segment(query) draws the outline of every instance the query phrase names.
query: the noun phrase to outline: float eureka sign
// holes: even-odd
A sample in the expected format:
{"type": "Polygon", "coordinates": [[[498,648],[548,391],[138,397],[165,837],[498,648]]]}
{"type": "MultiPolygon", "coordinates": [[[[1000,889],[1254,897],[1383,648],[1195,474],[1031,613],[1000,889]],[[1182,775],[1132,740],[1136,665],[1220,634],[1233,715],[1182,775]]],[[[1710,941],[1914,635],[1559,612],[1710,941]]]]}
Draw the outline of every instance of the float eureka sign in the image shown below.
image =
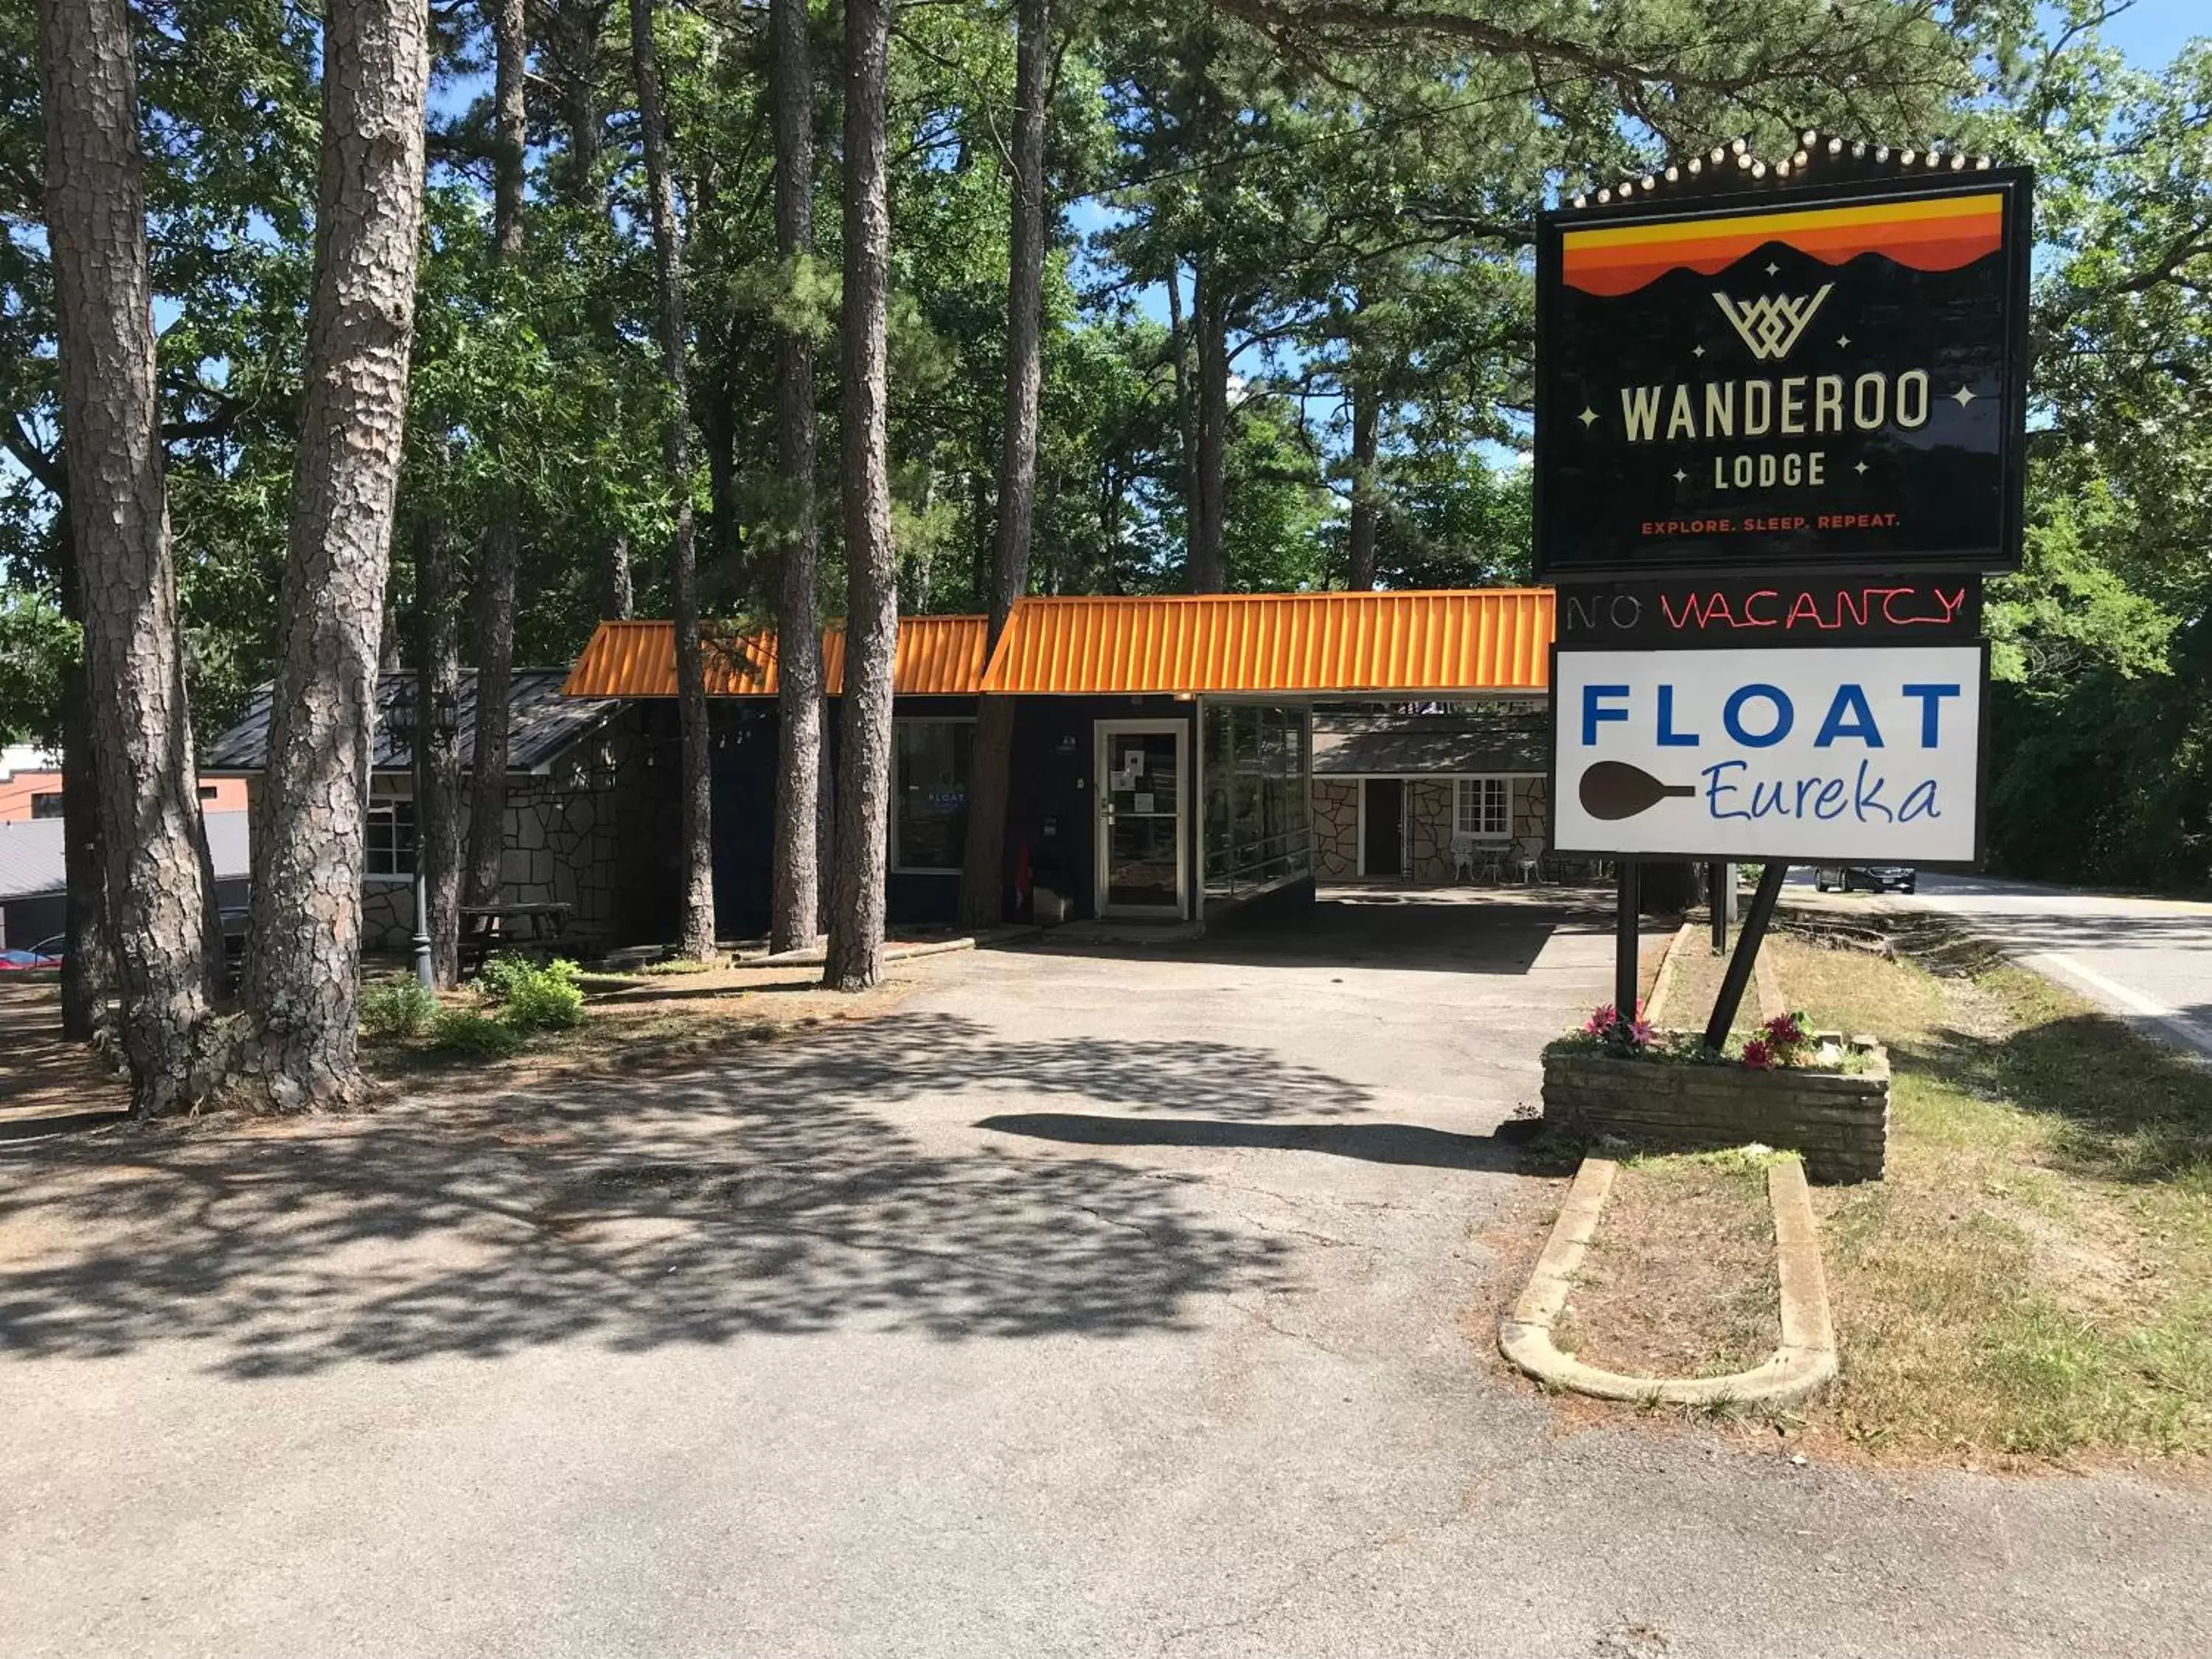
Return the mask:
{"type": "Polygon", "coordinates": [[[1724,196],[1648,200],[1543,215],[1539,227],[1535,465],[1536,566],[1540,578],[1744,573],[1844,566],[1893,573],[2007,571],[2019,565],[2027,352],[2025,329],[2032,175],[2022,169],[1943,171],[1724,196]]]}
{"type": "Polygon", "coordinates": [[[1607,855],[1961,865],[1980,857],[1980,772],[1986,674],[1984,647],[1974,644],[1620,651],[1559,647],[1554,652],[1553,844],[1558,852],[1607,855]]]}

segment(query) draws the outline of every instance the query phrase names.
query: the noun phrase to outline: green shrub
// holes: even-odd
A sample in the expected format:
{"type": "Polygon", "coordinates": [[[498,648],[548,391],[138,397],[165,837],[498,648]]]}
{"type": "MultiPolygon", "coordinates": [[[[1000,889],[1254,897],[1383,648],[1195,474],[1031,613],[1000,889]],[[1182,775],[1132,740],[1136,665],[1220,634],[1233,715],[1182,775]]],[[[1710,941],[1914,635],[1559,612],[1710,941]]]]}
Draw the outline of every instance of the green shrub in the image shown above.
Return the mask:
{"type": "Polygon", "coordinates": [[[515,953],[500,953],[489,957],[477,983],[480,991],[489,1000],[501,1005],[506,1023],[516,1031],[569,1029],[581,1024],[584,996],[579,983],[581,973],[575,963],[562,957],[541,963],[515,953]]]}
{"type": "Polygon", "coordinates": [[[539,971],[538,964],[531,957],[511,952],[499,952],[489,956],[483,963],[475,981],[476,988],[490,1001],[504,1003],[510,1000],[516,988],[539,971]]]}
{"type": "Polygon", "coordinates": [[[514,1054],[523,1046],[523,1034],[501,1020],[469,1008],[448,1008],[440,1013],[431,1026],[432,1045],[441,1052],[484,1058],[501,1058],[514,1054]]]}
{"type": "Polygon", "coordinates": [[[370,1036],[414,1037],[422,1034],[437,1017],[441,1007],[434,994],[411,977],[386,979],[369,985],[362,992],[358,1010],[361,1030],[370,1036]]]}
{"type": "Polygon", "coordinates": [[[504,1012],[507,1023],[519,1031],[571,1029],[582,1023],[584,994],[575,981],[575,964],[559,960],[548,967],[518,980],[507,995],[504,1012]]]}

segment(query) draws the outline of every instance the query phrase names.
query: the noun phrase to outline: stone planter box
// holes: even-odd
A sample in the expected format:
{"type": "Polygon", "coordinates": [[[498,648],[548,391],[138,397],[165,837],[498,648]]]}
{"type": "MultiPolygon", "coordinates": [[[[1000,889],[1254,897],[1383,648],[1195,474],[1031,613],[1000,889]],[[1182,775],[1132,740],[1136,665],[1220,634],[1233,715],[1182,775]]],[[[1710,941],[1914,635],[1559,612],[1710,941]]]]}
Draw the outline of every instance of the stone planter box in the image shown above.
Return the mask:
{"type": "Polygon", "coordinates": [[[1881,1179],[1885,1172],[1891,1076],[1886,1051],[1870,1038],[1852,1038],[1849,1046],[1866,1057],[1857,1072],[1792,1067],[1759,1073],[1740,1066],[1619,1057],[1593,1049],[1553,1050],[1544,1056],[1543,1108],[1545,1121],[1585,1138],[1608,1135],[1667,1149],[1705,1151],[1754,1142],[1802,1152],[1808,1178],[1828,1183],[1881,1179]]]}

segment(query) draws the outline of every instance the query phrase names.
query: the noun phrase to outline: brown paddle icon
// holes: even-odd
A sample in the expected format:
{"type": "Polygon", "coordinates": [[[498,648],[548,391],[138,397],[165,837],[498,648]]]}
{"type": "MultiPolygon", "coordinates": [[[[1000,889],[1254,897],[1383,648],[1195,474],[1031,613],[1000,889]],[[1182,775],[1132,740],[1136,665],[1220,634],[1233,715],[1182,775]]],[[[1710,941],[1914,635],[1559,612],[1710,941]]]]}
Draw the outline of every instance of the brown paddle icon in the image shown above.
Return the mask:
{"type": "Polygon", "coordinates": [[[1581,775],[1578,789],[1581,805],[1592,817],[1602,820],[1620,820],[1638,815],[1667,797],[1692,797],[1696,792],[1694,785],[1668,785],[1632,763],[1603,760],[1589,766],[1581,775]]]}

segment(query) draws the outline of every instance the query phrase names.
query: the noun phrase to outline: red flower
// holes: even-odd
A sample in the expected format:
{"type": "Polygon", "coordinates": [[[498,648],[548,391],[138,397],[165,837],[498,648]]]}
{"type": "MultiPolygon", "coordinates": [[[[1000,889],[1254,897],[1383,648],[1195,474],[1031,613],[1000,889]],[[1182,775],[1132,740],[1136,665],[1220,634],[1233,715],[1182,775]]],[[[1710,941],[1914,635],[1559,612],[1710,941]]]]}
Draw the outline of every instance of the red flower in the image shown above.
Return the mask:
{"type": "Polygon", "coordinates": [[[1762,1038],[1754,1037],[1747,1041],[1742,1050],[1742,1062],[1747,1068],[1756,1070],[1771,1069],[1775,1062],[1774,1052],[1767,1041],[1762,1038]]]}

